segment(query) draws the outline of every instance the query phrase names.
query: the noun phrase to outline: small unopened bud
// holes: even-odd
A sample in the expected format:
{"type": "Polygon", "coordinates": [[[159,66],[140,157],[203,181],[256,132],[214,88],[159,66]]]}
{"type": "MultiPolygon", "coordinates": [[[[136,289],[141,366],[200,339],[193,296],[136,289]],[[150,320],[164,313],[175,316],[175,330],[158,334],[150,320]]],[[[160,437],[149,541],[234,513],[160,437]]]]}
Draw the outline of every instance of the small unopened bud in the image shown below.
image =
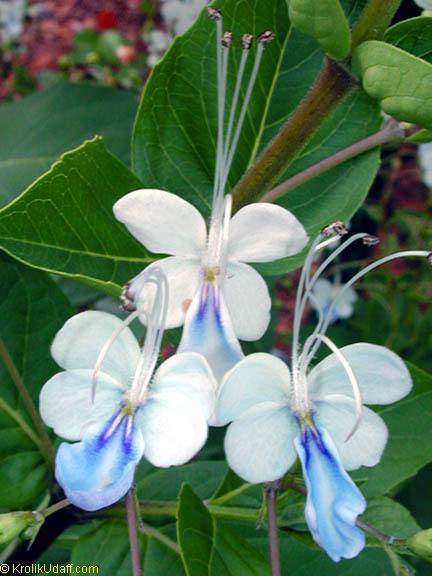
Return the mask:
{"type": "Polygon", "coordinates": [[[121,307],[124,311],[129,312],[135,312],[136,308],[134,301],[134,296],[130,288],[131,284],[129,281],[124,286],[122,290],[121,297],[121,303],[122,301],[121,307]]]}
{"type": "Polygon", "coordinates": [[[222,13],[217,9],[212,7],[208,7],[207,10],[209,17],[213,19],[214,20],[220,20],[222,17],[222,13]]]}
{"type": "Polygon", "coordinates": [[[12,512],[3,514],[0,514],[0,544],[6,544],[22,534],[23,532],[37,524],[37,519],[34,513],[30,511],[20,511],[16,512],[12,512]]]}
{"type": "Polygon", "coordinates": [[[334,232],[340,236],[347,235],[348,231],[347,227],[341,221],[337,221],[325,227],[321,230],[322,235],[327,236],[334,232]]]}
{"type": "Polygon", "coordinates": [[[373,246],[379,244],[380,242],[379,238],[375,236],[371,235],[367,235],[363,237],[362,241],[365,246],[373,246]]]}
{"type": "Polygon", "coordinates": [[[267,44],[271,42],[274,38],[275,37],[275,33],[271,31],[267,31],[260,33],[257,37],[257,42],[261,44],[267,44]]]}
{"type": "Polygon", "coordinates": [[[244,33],[246,34],[243,34],[241,42],[242,42],[243,49],[248,50],[251,48],[253,42],[253,38],[252,34],[248,33],[244,33]]]}
{"type": "Polygon", "coordinates": [[[428,530],[423,530],[417,533],[406,540],[405,544],[407,548],[418,556],[429,562],[432,562],[432,529],[426,529],[428,530]]]}
{"type": "Polygon", "coordinates": [[[230,44],[231,45],[233,38],[232,32],[228,32],[228,31],[223,34],[221,43],[225,48],[229,48],[230,44]]]}

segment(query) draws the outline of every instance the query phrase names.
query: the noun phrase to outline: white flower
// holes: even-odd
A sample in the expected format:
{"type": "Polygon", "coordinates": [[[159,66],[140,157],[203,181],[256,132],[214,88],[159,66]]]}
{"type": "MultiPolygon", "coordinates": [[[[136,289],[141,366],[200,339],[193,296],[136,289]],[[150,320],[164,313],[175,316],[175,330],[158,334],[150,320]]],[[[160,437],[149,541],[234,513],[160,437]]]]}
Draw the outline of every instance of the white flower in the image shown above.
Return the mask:
{"type": "MultiPolygon", "coordinates": [[[[341,286],[339,282],[331,283],[328,279],[320,278],[316,282],[312,291],[311,306],[317,310],[320,308],[325,315],[331,303],[339,292],[341,286]]],[[[354,308],[354,304],[357,299],[357,295],[354,289],[350,286],[344,293],[342,297],[337,300],[337,303],[333,309],[330,321],[331,324],[339,319],[344,319],[348,318],[353,314],[354,308]]]]}
{"type": "Polygon", "coordinates": [[[365,510],[366,501],[346,471],[377,464],[380,460],[389,434],[382,418],[363,404],[384,405],[398,401],[410,392],[412,384],[410,375],[402,360],[395,354],[380,346],[364,343],[355,344],[339,349],[325,334],[339,301],[355,281],[379,265],[399,257],[411,256],[430,257],[428,251],[410,251],[393,254],[370,264],[342,286],[325,310],[316,303],[319,318],[315,329],[300,350],[299,341],[302,316],[307,302],[314,299],[313,292],[322,274],[341,252],[355,241],[361,239],[369,245],[376,240],[363,232],[352,236],[323,261],[314,275],[310,273],[315,253],[332,243],[336,237],[324,240],[334,229],[345,234],[343,227],[338,223],[322,232],[312,244],[300,277],[294,316],[291,372],[283,361],[268,354],[253,354],[243,359],[226,374],[222,381],[217,400],[216,419],[221,426],[230,423],[225,439],[225,451],[229,465],[239,476],[252,483],[275,481],[284,476],[299,457],[308,492],[305,513],[307,523],[314,538],[335,561],[356,556],[365,544],[364,534],[356,525],[357,516],[365,510]],[[311,363],[320,343],[325,343],[333,353],[310,370],[311,363]]]}
{"type": "Polygon", "coordinates": [[[432,0],[414,0],[417,5],[426,10],[432,10],[432,0]]]}
{"type": "Polygon", "coordinates": [[[43,386],[40,396],[40,412],[45,423],[53,428],[58,435],[75,443],[61,443],[56,459],[56,478],[73,504],[86,510],[95,510],[112,504],[128,491],[132,483],[136,465],[143,456],[155,466],[164,467],[182,464],[191,459],[205,443],[208,428],[207,421],[213,412],[216,384],[208,364],[204,358],[194,353],[176,354],[166,361],[154,372],[160,345],[164,306],[161,300],[155,299],[158,314],[153,316],[147,330],[146,341],[141,351],[133,332],[118,318],[104,312],[94,311],[83,312],[71,318],[58,333],[52,345],[52,356],[64,370],[54,376],[43,386]],[[98,382],[93,403],[92,392],[95,374],[98,382]]]}
{"type": "Polygon", "coordinates": [[[0,0],[0,43],[10,42],[18,39],[23,29],[23,24],[26,4],[25,0],[0,0]]]}
{"type": "Polygon", "coordinates": [[[425,182],[427,186],[432,187],[432,142],[427,143],[419,145],[419,152],[420,164],[422,169],[424,182],[425,182]]]}
{"type": "Polygon", "coordinates": [[[186,29],[190,27],[204,6],[207,4],[206,0],[162,0],[161,9],[161,13],[169,29],[174,36],[183,33],[186,29]]]}
{"type": "MultiPolygon", "coordinates": [[[[228,177],[265,46],[271,38],[270,33],[260,34],[251,76],[245,89],[246,95],[237,111],[245,68],[253,39],[248,33],[242,37],[243,54],[229,113],[225,110],[228,63],[232,35],[223,32],[222,16],[216,9],[210,9],[211,16],[216,20],[218,59],[218,125],[217,152],[211,215],[208,224],[193,205],[172,193],[155,189],[142,189],[127,194],[114,205],[114,214],[143,245],[153,253],[171,255],[152,265],[162,268],[168,280],[170,292],[167,327],[185,326],[179,350],[199,352],[207,358],[218,380],[243,356],[238,340],[257,340],[263,335],[269,325],[271,301],[266,283],[250,264],[268,262],[293,255],[301,251],[307,243],[308,237],[303,227],[293,214],[279,206],[267,203],[256,203],[242,207],[231,219],[231,196],[225,193],[228,177]]],[[[126,299],[144,313],[152,298],[151,290],[142,291],[139,275],[126,287],[126,299]]]]}

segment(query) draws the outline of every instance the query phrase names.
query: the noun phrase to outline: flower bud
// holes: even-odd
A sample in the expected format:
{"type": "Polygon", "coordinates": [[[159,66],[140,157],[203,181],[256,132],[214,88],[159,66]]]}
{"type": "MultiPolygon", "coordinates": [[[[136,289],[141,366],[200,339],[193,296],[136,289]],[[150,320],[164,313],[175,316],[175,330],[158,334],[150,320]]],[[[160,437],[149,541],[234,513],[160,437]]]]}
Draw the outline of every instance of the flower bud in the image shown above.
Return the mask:
{"type": "Polygon", "coordinates": [[[9,542],[34,525],[38,521],[34,513],[30,511],[18,511],[8,513],[0,514],[0,544],[4,544],[9,542]]]}
{"type": "Polygon", "coordinates": [[[427,561],[432,563],[432,529],[428,529],[426,530],[422,530],[406,540],[406,547],[411,551],[417,555],[427,561]]]}

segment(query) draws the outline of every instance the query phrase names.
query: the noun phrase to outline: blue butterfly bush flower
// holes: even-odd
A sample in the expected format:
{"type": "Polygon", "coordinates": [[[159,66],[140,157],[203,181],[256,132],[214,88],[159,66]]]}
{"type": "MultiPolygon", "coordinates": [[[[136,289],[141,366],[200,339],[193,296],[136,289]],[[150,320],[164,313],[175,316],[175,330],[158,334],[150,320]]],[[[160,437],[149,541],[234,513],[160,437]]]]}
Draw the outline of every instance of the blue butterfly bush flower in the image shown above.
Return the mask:
{"type": "MultiPolygon", "coordinates": [[[[210,16],[216,20],[217,35],[218,85],[218,135],[216,164],[211,215],[208,224],[194,206],[176,195],[163,190],[145,189],[134,191],[120,199],[114,206],[114,214],[147,249],[155,253],[171,255],[160,260],[154,265],[162,268],[168,278],[170,293],[167,328],[184,326],[179,351],[193,351],[203,354],[208,360],[218,380],[244,356],[238,339],[252,341],[262,337],[269,325],[271,301],[266,282],[249,263],[269,262],[298,253],[307,245],[308,237],[303,227],[293,214],[279,206],[267,203],[256,203],[243,207],[231,218],[231,197],[225,193],[229,173],[265,46],[274,36],[268,32],[259,35],[251,76],[247,83],[241,108],[237,110],[246,65],[252,47],[252,36],[246,33],[242,38],[242,54],[230,112],[225,110],[228,59],[232,36],[222,30],[222,16],[216,9],[209,8],[210,16]]],[[[151,300],[151,290],[141,290],[141,277],[137,276],[127,287],[125,293],[127,304],[145,312],[151,300]]]]}
{"type": "Polygon", "coordinates": [[[243,359],[224,376],[218,394],[216,417],[220,424],[229,424],[225,439],[225,452],[230,467],[245,480],[252,483],[276,481],[286,474],[299,457],[307,489],[305,517],[313,538],[334,561],[357,556],[365,544],[365,535],[356,525],[357,518],[366,509],[366,501],[358,488],[346,472],[364,466],[374,466],[380,461],[388,438],[387,428],[382,418],[363,404],[384,405],[398,401],[410,392],[412,384],[410,375],[403,361],[394,353],[381,346],[365,343],[353,344],[339,349],[325,334],[339,301],[357,279],[378,265],[399,257],[410,256],[429,257],[426,251],[401,252],[383,258],[366,267],[340,288],[325,314],[314,298],[313,289],[321,274],[339,253],[359,238],[368,244],[376,241],[363,232],[352,236],[323,261],[312,277],[311,266],[315,253],[332,243],[338,236],[327,237],[332,230],[344,231],[339,223],[326,230],[313,242],[300,277],[294,316],[291,371],[282,360],[269,354],[255,353],[243,359]],[[301,320],[306,305],[312,300],[319,314],[317,326],[300,350],[299,343],[301,320]],[[324,342],[333,352],[311,369],[311,363],[318,348],[324,342]]]}
{"type": "Polygon", "coordinates": [[[55,476],[71,503],[85,510],[92,511],[111,505],[125,495],[132,485],[136,467],[143,456],[156,467],[167,467],[186,463],[199,451],[206,441],[208,428],[207,421],[214,409],[216,383],[206,359],[195,353],[176,354],[156,368],[166,315],[168,293],[166,279],[160,270],[153,268],[142,280],[144,285],[151,284],[154,294],[153,307],[148,317],[146,337],[142,349],[127,325],[137,314],[123,322],[115,316],[100,311],[87,311],[72,317],[58,333],[52,345],[52,357],[65,370],[53,376],[43,387],[40,396],[40,412],[45,423],[54,429],[59,436],[74,443],[65,442],[60,445],[56,458],[55,476]]]}

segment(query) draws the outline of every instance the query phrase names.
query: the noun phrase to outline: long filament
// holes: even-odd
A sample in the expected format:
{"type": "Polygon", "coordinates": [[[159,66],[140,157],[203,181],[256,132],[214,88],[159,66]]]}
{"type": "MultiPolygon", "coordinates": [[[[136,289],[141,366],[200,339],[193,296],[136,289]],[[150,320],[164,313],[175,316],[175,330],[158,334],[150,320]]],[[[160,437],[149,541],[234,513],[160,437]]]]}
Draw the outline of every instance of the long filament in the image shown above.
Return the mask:
{"type": "Polygon", "coordinates": [[[308,356],[307,362],[309,363],[314,356],[320,344],[320,339],[317,337],[324,335],[328,328],[332,316],[332,312],[343,294],[356,282],[361,278],[374,269],[384,264],[399,258],[412,257],[421,257],[430,258],[430,251],[420,250],[411,250],[409,251],[401,251],[384,257],[370,264],[356,274],[342,286],[330,304],[324,320],[323,324],[320,328],[320,333],[313,336],[316,340],[308,356]]]}
{"type": "MultiPolygon", "coordinates": [[[[360,387],[351,366],[341,351],[330,338],[322,334],[319,334],[314,336],[310,336],[306,341],[304,346],[305,356],[306,357],[309,346],[317,339],[326,344],[335,355],[345,370],[349,379],[353,391],[355,403],[355,414],[356,418],[355,423],[345,440],[346,443],[356,432],[361,422],[363,413],[363,405],[360,387]]],[[[303,381],[306,382],[307,361],[302,365],[301,372],[303,376],[303,381]]]]}

